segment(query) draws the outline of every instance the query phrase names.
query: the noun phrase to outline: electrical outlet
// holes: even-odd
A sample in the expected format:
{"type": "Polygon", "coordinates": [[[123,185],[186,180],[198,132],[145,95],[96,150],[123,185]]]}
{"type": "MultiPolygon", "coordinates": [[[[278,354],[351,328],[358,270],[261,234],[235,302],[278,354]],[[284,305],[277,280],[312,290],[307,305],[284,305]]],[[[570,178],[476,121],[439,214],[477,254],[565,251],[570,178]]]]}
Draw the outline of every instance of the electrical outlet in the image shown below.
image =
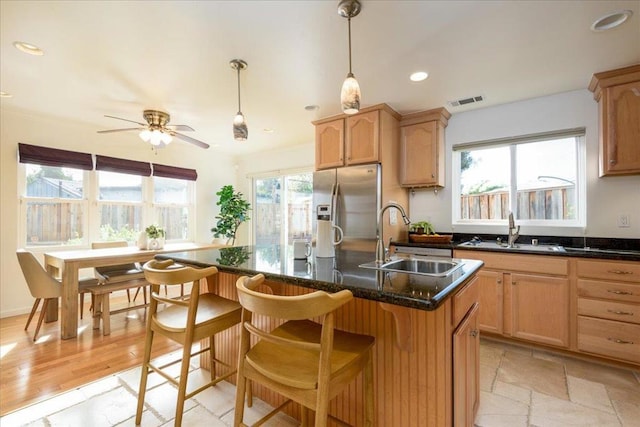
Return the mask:
{"type": "MultiPolygon", "coordinates": [[[[392,226],[394,226],[398,224],[398,221],[397,216],[398,212],[396,208],[390,208],[389,211],[389,224],[392,226]]],[[[395,203],[395,201],[390,201],[390,203],[395,203]]]]}
{"type": "Polygon", "coordinates": [[[630,215],[628,214],[620,214],[618,217],[618,227],[621,228],[626,228],[630,227],[630,215]]]}

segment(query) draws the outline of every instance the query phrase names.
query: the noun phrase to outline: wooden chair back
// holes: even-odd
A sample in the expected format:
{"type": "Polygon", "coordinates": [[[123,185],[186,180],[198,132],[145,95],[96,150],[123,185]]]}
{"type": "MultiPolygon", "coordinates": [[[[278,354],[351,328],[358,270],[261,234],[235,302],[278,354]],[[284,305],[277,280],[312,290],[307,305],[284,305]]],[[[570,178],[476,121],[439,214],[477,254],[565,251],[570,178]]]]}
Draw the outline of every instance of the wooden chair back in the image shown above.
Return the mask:
{"type": "Polygon", "coordinates": [[[286,320],[302,320],[322,316],[335,310],[352,299],[354,295],[348,290],[343,290],[332,294],[322,291],[317,291],[307,294],[296,296],[282,296],[263,293],[255,290],[265,280],[264,275],[260,274],[251,277],[241,277],[236,284],[239,300],[243,308],[253,313],[286,320]]]}
{"type": "Polygon", "coordinates": [[[56,298],[61,296],[61,287],[58,281],[46,271],[31,252],[21,249],[16,251],[17,257],[22,271],[30,291],[31,295],[35,298],[56,298]]]}
{"type": "Polygon", "coordinates": [[[158,303],[164,303],[170,305],[177,305],[189,308],[188,319],[184,321],[190,321],[191,317],[196,315],[200,290],[200,280],[217,273],[217,267],[212,267],[197,269],[186,266],[177,266],[173,260],[160,261],[153,259],[144,264],[143,268],[146,280],[152,285],[150,315],[151,317],[156,312],[158,303]],[[181,285],[192,282],[191,292],[189,298],[185,301],[161,296],[159,290],[160,285],[172,286],[173,285],[181,285]]]}

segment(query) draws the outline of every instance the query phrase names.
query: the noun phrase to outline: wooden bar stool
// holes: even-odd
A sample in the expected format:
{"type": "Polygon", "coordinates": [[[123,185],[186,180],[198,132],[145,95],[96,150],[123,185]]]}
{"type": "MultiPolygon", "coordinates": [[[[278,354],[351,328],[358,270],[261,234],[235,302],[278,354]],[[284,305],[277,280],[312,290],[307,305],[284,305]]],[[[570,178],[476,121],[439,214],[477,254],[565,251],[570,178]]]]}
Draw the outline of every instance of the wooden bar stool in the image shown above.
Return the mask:
{"type": "Polygon", "coordinates": [[[143,266],[146,278],[152,287],[150,307],[148,313],[145,346],[135,424],[140,425],[148,376],[152,371],[157,373],[179,388],[176,408],[175,425],[180,426],[182,421],[184,402],[196,394],[234,374],[236,369],[215,358],[214,335],[240,322],[241,308],[239,303],[208,292],[200,293],[200,280],[217,273],[217,269],[213,267],[199,269],[183,266],[176,267],[172,260],[162,261],[151,260],[143,266]],[[153,337],[157,333],[183,345],[183,353],[180,359],[161,366],[154,365],[150,361],[153,337]],[[187,393],[187,383],[190,358],[210,350],[211,370],[211,381],[187,393]],[[160,285],[176,286],[189,282],[193,283],[188,300],[174,299],[160,296],[160,285]],[[181,363],[180,376],[177,380],[163,369],[177,363],[181,363]],[[192,353],[192,344],[208,337],[210,346],[192,353]],[[216,377],[217,365],[225,366],[228,372],[216,377]],[[164,304],[165,308],[158,311],[158,304],[164,304]]]}
{"type": "Polygon", "coordinates": [[[241,277],[236,283],[239,299],[242,306],[242,326],[239,353],[234,426],[247,426],[243,422],[245,397],[248,382],[257,382],[289,399],[253,425],[260,425],[270,418],[290,401],[295,401],[302,405],[302,426],[307,425],[310,410],[315,412],[315,427],[326,427],[328,415],[329,401],[347,387],[363,370],[365,426],[374,426],[374,402],[372,348],[375,341],[374,337],[334,330],[334,311],[353,298],[351,291],[345,290],[332,294],[320,291],[298,296],[280,296],[259,292],[255,289],[264,282],[264,276],[259,274],[252,277],[241,277]],[[253,314],[286,320],[284,324],[268,332],[251,323],[253,314]],[[321,324],[306,320],[315,317],[323,319],[321,324]],[[251,345],[252,337],[255,344],[251,345]]]}

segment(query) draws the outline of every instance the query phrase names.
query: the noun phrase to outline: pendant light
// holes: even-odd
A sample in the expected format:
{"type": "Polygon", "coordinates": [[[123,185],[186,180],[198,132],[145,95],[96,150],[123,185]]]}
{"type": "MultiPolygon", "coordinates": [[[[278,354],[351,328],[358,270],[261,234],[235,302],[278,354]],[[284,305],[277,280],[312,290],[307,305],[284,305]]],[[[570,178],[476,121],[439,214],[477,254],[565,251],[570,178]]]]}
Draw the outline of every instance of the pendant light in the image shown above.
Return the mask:
{"type": "Polygon", "coordinates": [[[238,141],[243,141],[247,140],[248,136],[248,130],[246,122],[243,114],[241,111],[240,88],[240,71],[247,68],[247,63],[240,59],[235,59],[230,62],[230,66],[237,71],[238,97],[238,111],[234,118],[233,123],[233,129],[234,139],[238,141]]]}
{"type": "Polygon", "coordinates": [[[358,112],[360,108],[360,103],[361,93],[359,85],[352,72],[351,37],[351,18],[357,16],[361,10],[361,3],[357,0],[342,0],[338,6],[338,13],[339,15],[348,19],[348,31],[349,53],[349,72],[342,86],[341,93],[341,103],[344,114],[354,114],[358,112]]]}

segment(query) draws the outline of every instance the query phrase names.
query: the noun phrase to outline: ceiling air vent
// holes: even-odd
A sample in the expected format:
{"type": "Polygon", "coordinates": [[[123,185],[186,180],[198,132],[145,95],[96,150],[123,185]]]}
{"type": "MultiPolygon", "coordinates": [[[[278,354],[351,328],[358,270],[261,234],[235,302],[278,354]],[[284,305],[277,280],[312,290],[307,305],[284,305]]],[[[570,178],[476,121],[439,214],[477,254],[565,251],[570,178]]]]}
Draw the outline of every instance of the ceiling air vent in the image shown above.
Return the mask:
{"type": "Polygon", "coordinates": [[[474,103],[480,102],[484,100],[484,97],[481,95],[477,96],[471,97],[455,100],[453,101],[449,101],[448,104],[452,107],[456,107],[474,103]]]}

